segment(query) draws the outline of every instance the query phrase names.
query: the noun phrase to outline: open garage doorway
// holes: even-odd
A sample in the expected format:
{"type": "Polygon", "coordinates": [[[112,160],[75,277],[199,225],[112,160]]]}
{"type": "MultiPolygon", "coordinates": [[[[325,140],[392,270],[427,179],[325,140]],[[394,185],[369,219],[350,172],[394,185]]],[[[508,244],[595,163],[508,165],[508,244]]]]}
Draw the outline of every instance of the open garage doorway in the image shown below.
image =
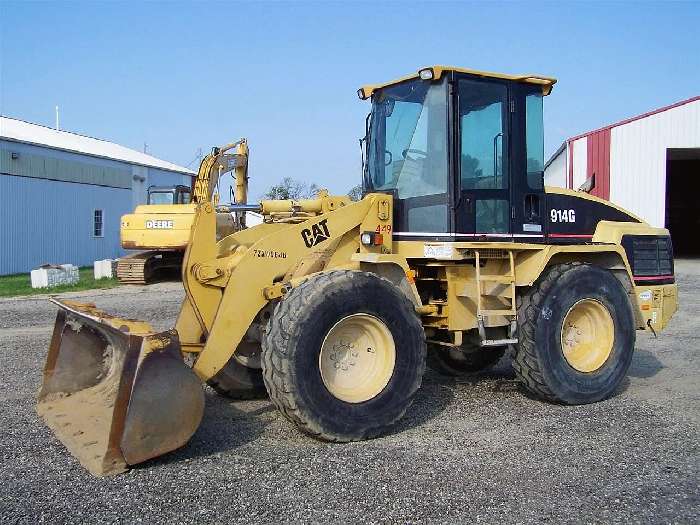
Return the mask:
{"type": "Polygon", "coordinates": [[[676,148],[667,150],[665,225],[671,232],[675,256],[685,256],[696,257],[700,256],[700,148],[676,148]]]}

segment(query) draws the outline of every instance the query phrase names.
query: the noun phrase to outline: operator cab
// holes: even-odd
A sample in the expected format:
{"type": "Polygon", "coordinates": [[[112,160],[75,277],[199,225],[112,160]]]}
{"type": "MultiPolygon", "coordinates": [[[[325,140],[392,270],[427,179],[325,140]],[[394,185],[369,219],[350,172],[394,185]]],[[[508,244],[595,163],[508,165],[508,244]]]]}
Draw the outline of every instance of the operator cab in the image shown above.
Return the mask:
{"type": "Polygon", "coordinates": [[[550,92],[556,80],[538,76],[514,76],[435,66],[420,70],[417,74],[391,83],[361,88],[358,93],[361,99],[372,98],[372,109],[367,121],[363,186],[364,193],[379,192],[391,193],[395,199],[393,236],[398,240],[514,240],[522,242],[543,240],[544,194],[543,174],[544,164],[542,98],[550,92]]]}
{"type": "Polygon", "coordinates": [[[174,186],[150,186],[148,189],[148,205],[154,205],[190,204],[191,199],[191,190],[189,187],[182,185],[178,185],[174,186]]]}

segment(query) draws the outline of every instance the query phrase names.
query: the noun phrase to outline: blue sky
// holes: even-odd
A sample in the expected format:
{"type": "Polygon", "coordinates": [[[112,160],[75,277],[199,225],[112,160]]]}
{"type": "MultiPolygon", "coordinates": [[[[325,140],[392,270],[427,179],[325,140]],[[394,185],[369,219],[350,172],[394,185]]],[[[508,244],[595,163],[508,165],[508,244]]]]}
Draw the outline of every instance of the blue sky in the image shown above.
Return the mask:
{"type": "Polygon", "coordinates": [[[343,192],[360,181],[358,138],[362,135],[369,103],[358,101],[355,92],[360,85],[388,80],[436,63],[513,73],[531,72],[558,77],[559,82],[545,102],[546,154],[553,152],[566,137],[700,93],[700,2],[618,3],[603,2],[417,3],[390,2],[162,3],[125,2],[49,3],[1,1],[0,6],[1,55],[0,108],[2,114],[53,126],[55,104],[61,107],[61,128],[113,141],[142,151],[145,141],[151,154],[184,165],[191,163],[197,150],[244,136],[251,142],[251,197],[255,198],[285,175],[343,192]]]}

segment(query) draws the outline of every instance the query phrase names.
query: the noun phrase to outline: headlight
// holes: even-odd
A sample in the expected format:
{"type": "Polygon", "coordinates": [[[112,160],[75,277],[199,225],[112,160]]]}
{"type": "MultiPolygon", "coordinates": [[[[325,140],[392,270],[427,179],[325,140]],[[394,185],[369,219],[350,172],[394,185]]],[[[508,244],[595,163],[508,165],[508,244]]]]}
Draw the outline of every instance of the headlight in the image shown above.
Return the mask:
{"type": "Polygon", "coordinates": [[[378,233],[372,232],[362,232],[360,239],[362,244],[368,246],[375,245],[373,246],[378,246],[383,244],[383,235],[378,233]]]}
{"type": "Polygon", "coordinates": [[[419,77],[423,80],[432,80],[434,77],[434,73],[432,69],[433,68],[427,68],[419,70],[419,77]]]}

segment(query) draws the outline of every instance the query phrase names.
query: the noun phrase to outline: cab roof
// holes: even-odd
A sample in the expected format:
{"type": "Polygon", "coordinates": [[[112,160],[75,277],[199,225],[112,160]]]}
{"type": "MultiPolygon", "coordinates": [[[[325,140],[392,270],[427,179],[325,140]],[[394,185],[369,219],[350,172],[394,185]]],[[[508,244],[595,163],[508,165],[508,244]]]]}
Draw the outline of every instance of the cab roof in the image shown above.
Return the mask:
{"type": "Polygon", "coordinates": [[[468,74],[481,77],[502,79],[532,84],[541,86],[543,94],[548,96],[557,80],[555,78],[532,74],[513,75],[500,73],[482,71],[465,68],[461,68],[450,66],[435,65],[419,69],[417,72],[386,83],[365,85],[358,90],[358,97],[363,100],[370,98],[376,90],[408,80],[419,78],[426,80],[439,80],[444,72],[455,72],[468,74]]]}

